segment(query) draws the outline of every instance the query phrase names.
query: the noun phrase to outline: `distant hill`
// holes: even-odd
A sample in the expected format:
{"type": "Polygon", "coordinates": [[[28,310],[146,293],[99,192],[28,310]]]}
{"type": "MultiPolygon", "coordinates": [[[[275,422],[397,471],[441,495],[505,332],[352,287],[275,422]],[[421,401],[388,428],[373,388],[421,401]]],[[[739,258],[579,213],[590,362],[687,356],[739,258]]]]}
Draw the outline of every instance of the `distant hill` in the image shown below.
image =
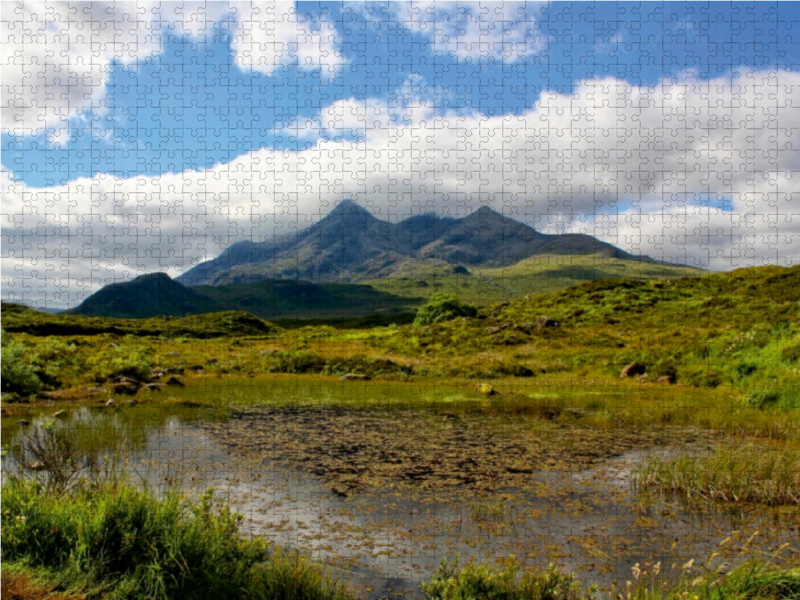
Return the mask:
{"type": "Polygon", "coordinates": [[[138,277],[132,281],[108,285],[93,294],[77,307],[62,313],[68,315],[122,318],[148,318],[158,316],[181,316],[228,311],[245,311],[263,319],[334,318],[350,318],[376,314],[392,314],[411,311],[417,303],[364,285],[333,283],[319,285],[300,280],[265,280],[247,284],[187,288],[162,272],[138,277]]]}
{"type": "Polygon", "coordinates": [[[298,233],[259,242],[242,241],[232,245],[217,258],[201,263],[176,279],[187,286],[240,284],[266,279],[298,278],[319,282],[343,281],[358,282],[396,276],[399,267],[412,261],[414,266],[424,268],[446,265],[488,268],[506,267],[535,256],[593,256],[656,264],[652,258],[631,254],[591,236],[580,234],[547,235],[485,206],[461,219],[431,215],[417,215],[398,223],[382,221],[353,201],[345,200],[319,222],[298,233]]]}
{"type": "Polygon", "coordinates": [[[13,333],[20,332],[32,335],[49,336],[102,335],[102,334],[168,337],[190,337],[203,339],[236,336],[264,336],[279,333],[283,328],[245,312],[238,311],[220,312],[182,317],[162,316],[150,318],[112,318],[96,316],[86,316],[62,313],[56,314],[42,313],[20,305],[2,302],[3,330],[13,333]]]}
{"type": "Polygon", "coordinates": [[[104,287],[90,296],[77,307],[64,312],[64,314],[91,316],[103,316],[121,318],[142,318],[165,315],[170,316],[181,316],[213,312],[222,310],[212,299],[182,285],[164,273],[154,273],[141,276],[127,282],[115,283],[104,287]]]}

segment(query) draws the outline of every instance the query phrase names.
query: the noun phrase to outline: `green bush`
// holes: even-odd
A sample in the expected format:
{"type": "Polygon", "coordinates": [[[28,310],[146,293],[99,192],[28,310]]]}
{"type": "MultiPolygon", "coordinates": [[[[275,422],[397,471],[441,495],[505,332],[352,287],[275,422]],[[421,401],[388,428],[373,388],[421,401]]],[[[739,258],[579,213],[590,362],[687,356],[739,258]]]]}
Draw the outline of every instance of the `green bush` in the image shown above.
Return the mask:
{"type": "Polygon", "coordinates": [[[7,333],[2,332],[2,349],[0,357],[0,365],[2,381],[2,391],[24,395],[33,394],[41,390],[43,386],[34,363],[35,356],[27,356],[26,347],[20,342],[11,338],[7,333]]]}
{"type": "Polygon", "coordinates": [[[48,493],[35,482],[10,476],[2,485],[3,565],[16,564],[45,573],[63,585],[106,598],[155,599],[181,598],[211,600],[246,598],[343,600],[350,597],[342,587],[334,583],[319,569],[304,559],[286,557],[262,540],[242,538],[239,534],[240,517],[207,492],[196,505],[172,492],[161,499],[151,492],[130,487],[84,489],[68,494],[48,493]]]}
{"type": "Polygon", "coordinates": [[[430,600],[575,600],[583,597],[580,592],[580,586],[575,580],[573,575],[562,573],[552,564],[544,573],[534,573],[526,572],[519,576],[519,567],[513,557],[507,567],[501,570],[494,571],[482,565],[468,565],[459,571],[457,568],[458,556],[452,565],[448,567],[447,560],[443,559],[441,565],[430,581],[422,583],[423,591],[430,600]]]}
{"type": "Polygon", "coordinates": [[[440,322],[450,321],[460,317],[473,317],[477,316],[477,308],[473,305],[465,302],[461,302],[455,294],[437,293],[431,296],[428,302],[419,309],[413,325],[414,329],[440,322]]]}

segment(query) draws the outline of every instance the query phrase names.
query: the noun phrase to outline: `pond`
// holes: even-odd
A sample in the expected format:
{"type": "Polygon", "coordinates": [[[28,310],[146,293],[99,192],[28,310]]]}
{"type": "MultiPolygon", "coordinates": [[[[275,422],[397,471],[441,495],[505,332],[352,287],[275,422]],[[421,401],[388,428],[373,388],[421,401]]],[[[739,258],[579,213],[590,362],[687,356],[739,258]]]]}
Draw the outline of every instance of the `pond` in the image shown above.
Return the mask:
{"type": "Polygon", "coordinates": [[[263,536],[286,548],[306,554],[329,565],[366,597],[420,597],[419,581],[428,579],[444,556],[490,563],[514,555],[521,564],[543,567],[552,562],[603,588],[626,584],[634,565],[661,562],[666,571],[691,559],[705,560],[732,531],[759,532],[756,542],[766,549],[798,541],[799,510],[748,505],[686,504],[674,498],[638,493],[631,484],[631,469],[647,455],[685,450],[704,452],[721,440],[708,432],[680,428],[620,429],[592,427],[568,407],[520,401],[506,404],[484,398],[470,386],[371,382],[341,382],[333,378],[282,377],[238,380],[191,379],[185,387],[154,391],[136,404],[105,408],[101,403],[55,403],[2,417],[2,440],[7,448],[23,428],[18,421],[62,410],[65,423],[96,428],[109,443],[124,436],[132,449],[127,465],[132,475],[159,489],[177,484],[193,495],[212,487],[244,515],[245,534],[263,536]]]}

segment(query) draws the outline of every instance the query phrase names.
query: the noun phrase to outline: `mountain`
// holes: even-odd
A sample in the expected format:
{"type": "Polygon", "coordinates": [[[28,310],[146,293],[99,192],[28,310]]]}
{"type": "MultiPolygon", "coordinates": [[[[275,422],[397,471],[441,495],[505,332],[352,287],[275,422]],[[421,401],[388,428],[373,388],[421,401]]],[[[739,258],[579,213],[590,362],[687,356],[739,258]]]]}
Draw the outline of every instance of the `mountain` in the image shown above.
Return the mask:
{"type": "Polygon", "coordinates": [[[653,259],[633,255],[590,236],[578,234],[547,235],[485,206],[461,219],[431,215],[413,216],[399,223],[382,221],[353,201],[345,200],[338,204],[330,214],[300,233],[259,242],[244,241],[233,244],[215,259],[199,264],[176,279],[187,286],[237,284],[276,278],[297,278],[315,281],[364,281],[395,276],[402,269],[408,270],[410,260],[419,265],[458,265],[489,268],[509,266],[536,255],[589,255],[652,263],[653,259]]]}
{"type": "Polygon", "coordinates": [[[108,285],[89,297],[81,305],[63,313],[83,316],[125,318],[147,318],[164,315],[181,316],[232,311],[245,311],[263,319],[334,318],[354,318],[378,314],[393,314],[411,311],[419,303],[362,285],[341,283],[317,284],[300,280],[263,280],[245,284],[188,288],[163,273],[143,275],[131,281],[108,285]]]}
{"type": "Polygon", "coordinates": [[[159,272],[140,276],[130,281],[111,284],[104,287],[85,300],[78,306],[63,313],[87,316],[105,316],[121,318],[141,318],[161,315],[180,316],[219,311],[214,301],[206,296],[184,286],[170,278],[167,274],[159,272]]]}

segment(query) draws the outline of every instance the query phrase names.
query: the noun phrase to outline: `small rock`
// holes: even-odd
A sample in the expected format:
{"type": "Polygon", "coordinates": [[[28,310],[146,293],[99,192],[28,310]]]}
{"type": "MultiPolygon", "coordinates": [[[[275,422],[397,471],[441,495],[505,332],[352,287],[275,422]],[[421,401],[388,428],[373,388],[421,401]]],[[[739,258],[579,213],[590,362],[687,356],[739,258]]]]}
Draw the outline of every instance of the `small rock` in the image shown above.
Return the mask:
{"type": "Polygon", "coordinates": [[[145,384],[144,389],[145,389],[149,391],[156,391],[160,389],[164,384],[155,382],[145,384]]]}
{"type": "Polygon", "coordinates": [[[206,361],[206,365],[213,365],[218,363],[219,362],[218,359],[211,358],[206,361]]]}
{"type": "Polygon", "coordinates": [[[105,406],[109,408],[116,407],[116,401],[113,399],[109,399],[105,402],[105,406]]]}
{"type": "Polygon", "coordinates": [[[643,374],[638,376],[637,379],[639,382],[643,383],[647,382],[649,378],[647,373],[645,373],[643,374]]]}
{"type": "Polygon", "coordinates": [[[646,373],[646,366],[640,363],[636,362],[628,365],[623,369],[621,374],[621,378],[632,377],[643,375],[646,373]]]}
{"type": "Polygon", "coordinates": [[[560,327],[560,322],[557,321],[547,316],[540,316],[538,320],[537,319],[537,324],[538,328],[555,328],[560,327]]]}
{"type": "Polygon", "coordinates": [[[43,463],[37,461],[29,465],[30,470],[37,471],[45,470],[44,469],[45,467],[43,463]]]}
{"type": "Polygon", "coordinates": [[[17,423],[21,426],[27,426],[30,424],[28,420],[26,419],[20,419],[17,423]]]}
{"type": "Polygon", "coordinates": [[[108,392],[107,388],[100,386],[91,386],[83,389],[83,392],[87,394],[103,394],[108,392]]]}
{"type": "Polygon", "coordinates": [[[131,395],[136,394],[140,387],[139,382],[131,381],[124,381],[116,384],[113,389],[114,393],[118,394],[122,394],[131,395]]]}
{"type": "Polygon", "coordinates": [[[127,407],[135,406],[138,404],[136,400],[132,399],[130,399],[123,402],[123,405],[127,407]]]}
{"type": "Polygon", "coordinates": [[[529,333],[529,328],[525,326],[527,324],[515,324],[512,326],[512,330],[521,332],[524,334],[528,335],[529,333]]]}
{"type": "Polygon", "coordinates": [[[503,325],[489,328],[487,331],[488,336],[489,335],[494,335],[501,332],[509,327],[509,325],[505,324],[507,325],[503,325]]]}
{"type": "Polygon", "coordinates": [[[656,379],[656,383],[666,384],[670,384],[670,385],[675,383],[675,377],[671,375],[666,375],[660,377],[656,379]]]}
{"type": "Polygon", "coordinates": [[[348,373],[340,378],[340,381],[344,382],[347,381],[367,381],[371,380],[371,377],[367,375],[352,373],[348,373]]]}
{"type": "Polygon", "coordinates": [[[172,376],[166,381],[166,385],[173,386],[185,387],[184,383],[181,379],[176,376],[172,376]]]}
{"type": "Polygon", "coordinates": [[[61,418],[66,416],[66,410],[58,410],[60,411],[56,411],[53,415],[54,418],[61,418]]]}
{"type": "Polygon", "coordinates": [[[484,384],[479,384],[475,386],[475,391],[488,396],[493,396],[499,393],[489,384],[483,383],[484,384]]]}
{"type": "Polygon", "coordinates": [[[276,355],[277,351],[273,349],[274,350],[264,350],[259,352],[259,356],[271,356],[276,355]]]}

